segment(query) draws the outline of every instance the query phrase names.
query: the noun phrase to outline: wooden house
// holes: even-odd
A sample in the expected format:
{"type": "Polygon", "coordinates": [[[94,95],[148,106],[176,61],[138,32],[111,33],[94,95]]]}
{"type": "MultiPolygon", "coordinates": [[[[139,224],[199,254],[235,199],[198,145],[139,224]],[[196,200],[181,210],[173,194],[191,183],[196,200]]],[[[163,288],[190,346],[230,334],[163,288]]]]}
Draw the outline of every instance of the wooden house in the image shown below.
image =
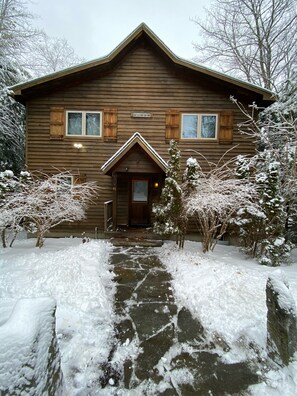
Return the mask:
{"type": "Polygon", "coordinates": [[[254,144],[238,132],[237,125],[242,119],[242,114],[230,100],[231,94],[246,106],[254,102],[263,107],[271,102],[271,92],[253,85],[184,60],[176,56],[145,24],[141,24],[117,47],[108,56],[40,78],[14,86],[15,99],[25,105],[27,114],[26,129],[26,162],[29,170],[39,170],[53,174],[57,169],[70,171],[74,182],[81,180],[96,181],[101,188],[100,196],[89,210],[85,221],[76,225],[63,226],[63,230],[69,233],[98,230],[102,233],[106,228],[108,219],[113,221],[113,227],[149,227],[152,223],[152,204],[158,200],[167,167],[169,140],[174,139],[178,141],[182,157],[182,171],[185,166],[186,159],[198,152],[211,161],[216,161],[230,148],[227,157],[233,157],[239,154],[253,154],[254,144]]]}

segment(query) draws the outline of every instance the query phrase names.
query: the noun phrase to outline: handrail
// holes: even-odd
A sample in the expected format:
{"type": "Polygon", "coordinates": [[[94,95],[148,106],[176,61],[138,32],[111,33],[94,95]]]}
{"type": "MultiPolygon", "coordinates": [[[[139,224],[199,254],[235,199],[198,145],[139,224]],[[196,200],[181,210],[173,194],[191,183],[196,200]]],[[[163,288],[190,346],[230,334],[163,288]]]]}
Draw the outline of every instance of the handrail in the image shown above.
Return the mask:
{"type": "Polygon", "coordinates": [[[105,232],[110,231],[113,229],[113,219],[112,215],[113,211],[113,201],[111,200],[104,202],[104,230],[105,232]]]}

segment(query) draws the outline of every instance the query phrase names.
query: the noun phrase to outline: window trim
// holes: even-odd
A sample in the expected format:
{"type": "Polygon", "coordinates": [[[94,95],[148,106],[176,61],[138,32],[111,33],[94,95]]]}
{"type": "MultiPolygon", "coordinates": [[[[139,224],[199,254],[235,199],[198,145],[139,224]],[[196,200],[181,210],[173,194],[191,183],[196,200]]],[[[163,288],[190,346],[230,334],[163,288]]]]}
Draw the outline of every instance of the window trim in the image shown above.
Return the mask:
{"type": "Polygon", "coordinates": [[[76,138],[82,138],[80,137],[89,138],[102,138],[103,134],[102,135],[103,121],[103,111],[83,110],[84,111],[78,110],[66,110],[66,135],[67,137],[76,138]],[[68,133],[68,114],[70,113],[78,113],[82,115],[82,134],[78,135],[72,135],[68,133]],[[87,135],[86,132],[86,114],[100,114],[100,116],[99,135],[87,135]]]}
{"type": "Polygon", "coordinates": [[[70,175],[65,175],[61,178],[65,180],[66,179],[70,180],[70,183],[66,185],[66,184],[61,185],[60,182],[59,184],[60,179],[56,179],[56,196],[63,196],[63,194],[66,190],[64,190],[66,186],[67,187],[67,192],[71,193],[71,194],[73,193],[73,189],[74,183],[75,180],[73,175],[69,174],[70,175]]]}
{"type": "Polygon", "coordinates": [[[201,113],[181,113],[181,125],[180,138],[183,140],[191,140],[212,141],[216,141],[218,140],[219,130],[219,113],[208,113],[205,112],[201,113]],[[192,137],[188,138],[183,136],[184,115],[185,116],[196,116],[198,117],[197,124],[197,137],[192,137]],[[208,137],[203,137],[201,136],[202,126],[202,117],[205,116],[214,116],[216,117],[215,130],[215,137],[212,138],[208,137]]]}

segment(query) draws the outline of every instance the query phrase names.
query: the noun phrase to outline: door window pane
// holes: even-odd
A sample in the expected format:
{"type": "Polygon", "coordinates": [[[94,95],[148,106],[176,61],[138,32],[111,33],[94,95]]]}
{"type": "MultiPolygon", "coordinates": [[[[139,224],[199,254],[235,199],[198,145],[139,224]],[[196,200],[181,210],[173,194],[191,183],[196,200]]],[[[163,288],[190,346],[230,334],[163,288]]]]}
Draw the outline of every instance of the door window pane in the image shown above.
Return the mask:
{"type": "Polygon", "coordinates": [[[146,180],[133,180],[132,187],[132,199],[133,201],[142,202],[147,202],[148,200],[148,181],[146,180]]]}
{"type": "Polygon", "coordinates": [[[201,138],[215,138],[216,136],[216,116],[214,115],[202,115],[201,120],[201,138]]]}
{"type": "Polygon", "coordinates": [[[67,134],[70,135],[82,135],[82,113],[73,113],[69,112],[68,115],[68,129],[67,134]]]}
{"type": "Polygon", "coordinates": [[[86,135],[99,136],[100,134],[100,113],[86,113],[86,135]]]}
{"type": "Polygon", "coordinates": [[[182,137],[185,138],[197,138],[197,131],[198,119],[198,115],[183,115],[183,124],[182,137]]]}

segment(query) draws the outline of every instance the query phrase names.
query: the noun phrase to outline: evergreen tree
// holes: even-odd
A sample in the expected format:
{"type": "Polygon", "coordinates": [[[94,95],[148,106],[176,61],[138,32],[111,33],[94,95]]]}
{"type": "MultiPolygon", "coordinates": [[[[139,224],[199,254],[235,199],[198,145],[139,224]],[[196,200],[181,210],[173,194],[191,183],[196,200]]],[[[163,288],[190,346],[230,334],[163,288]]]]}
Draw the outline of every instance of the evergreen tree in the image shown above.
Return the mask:
{"type": "Polygon", "coordinates": [[[187,197],[197,188],[198,184],[199,172],[200,174],[201,170],[200,166],[195,158],[191,157],[187,160],[186,164],[186,168],[184,172],[183,179],[183,194],[185,198],[187,197]]]}
{"type": "Polygon", "coordinates": [[[171,140],[169,150],[169,158],[164,187],[162,191],[159,203],[152,208],[155,215],[154,231],[159,234],[168,237],[176,234],[177,242],[180,241],[182,234],[181,218],[182,212],[182,190],[178,183],[178,179],[180,168],[180,153],[176,141],[171,140]]]}
{"type": "Polygon", "coordinates": [[[260,263],[276,266],[287,260],[290,247],[286,242],[285,235],[286,234],[285,227],[286,214],[285,212],[284,199],[281,194],[280,181],[280,163],[271,158],[269,152],[266,152],[264,159],[264,171],[257,174],[256,177],[256,183],[258,184],[260,192],[260,205],[266,216],[264,226],[265,236],[262,241],[261,246],[260,259],[260,263]]]}
{"type": "Polygon", "coordinates": [[[17,174],[24,168],[25,136],[24,131],[24,125],[25,113],[24,106],[14,100],[8,87],[19,82],[24,79],[24,75],[19,68],[5,58],[0,58],[0,170],[10,169],[17,174]]]}
{"type": "MultiPolygon", "coordinates": [[[[231,222],[239,228],[239,239],[240,245],[245,253],[253,257],[256,257],[261,249],[260,245],[265,236],[265,223],[266,215],[258,203],[256,203],[240,208],[235,219],[231,222]]],[[[252,172],[254,171],[254,164],[252,160],[242,156],[238,156],[236,166],[236,175],[239,179],[255,181],[254,180],[252,172]]]]}
{"type": "Polygon", "coordinates": [[[261,264],[278,265],[287,260],[292,246],[292,242],[296,242],[297,218],[297,181],[296,177],[297,161],[297,74],[293,73],[294,79],[287,83],[288,91],[281,96],[278,101],[260,113],[258,121],[244,110],[241,105],[234,101],[247,117],[247,121],[239,126],[242,132],[248,134],[258,142],[258,149],[256,155],[249,160],[240,158],[238,162],[238,176],[254,180],[257,185],[260,198],[259,205],[252,208],[251,207],[240,210],[237,223],[240,227],[241,238],[245,252],[259,258],[261,264]]]}
{"type": "Polygon", "coordinates": [[[237,175],[243,178],[249,179],[253,176],[259,196],[258,202],[253,205],[240,209],[237,214],[237,218],[235,222],[240,228],[240,241],[244,251],[253,257],[257,257],[260,263],[273,266],[277,266],[288,260],[290,250],[291,246],[285,238],[286,232],[286,215],[284,203],[284,199],[281,194],[281,180],[280,163],[271,157],[271,153],[268,150],[261,153],[251,161],[240,158],[238,164],[237,175]]]}
{"type": "Polygon", "coordinates": [[[184,242],[188,224],[187,201],[192,193],[197,189],[199,176],[200,176],[201,169],[196,159],[190,156],[186,162],[186,168],[183,175],[182,192],[182,208],[180,218],[180,230],[179,245],[182,249],[184,246],[184,242]]]}

